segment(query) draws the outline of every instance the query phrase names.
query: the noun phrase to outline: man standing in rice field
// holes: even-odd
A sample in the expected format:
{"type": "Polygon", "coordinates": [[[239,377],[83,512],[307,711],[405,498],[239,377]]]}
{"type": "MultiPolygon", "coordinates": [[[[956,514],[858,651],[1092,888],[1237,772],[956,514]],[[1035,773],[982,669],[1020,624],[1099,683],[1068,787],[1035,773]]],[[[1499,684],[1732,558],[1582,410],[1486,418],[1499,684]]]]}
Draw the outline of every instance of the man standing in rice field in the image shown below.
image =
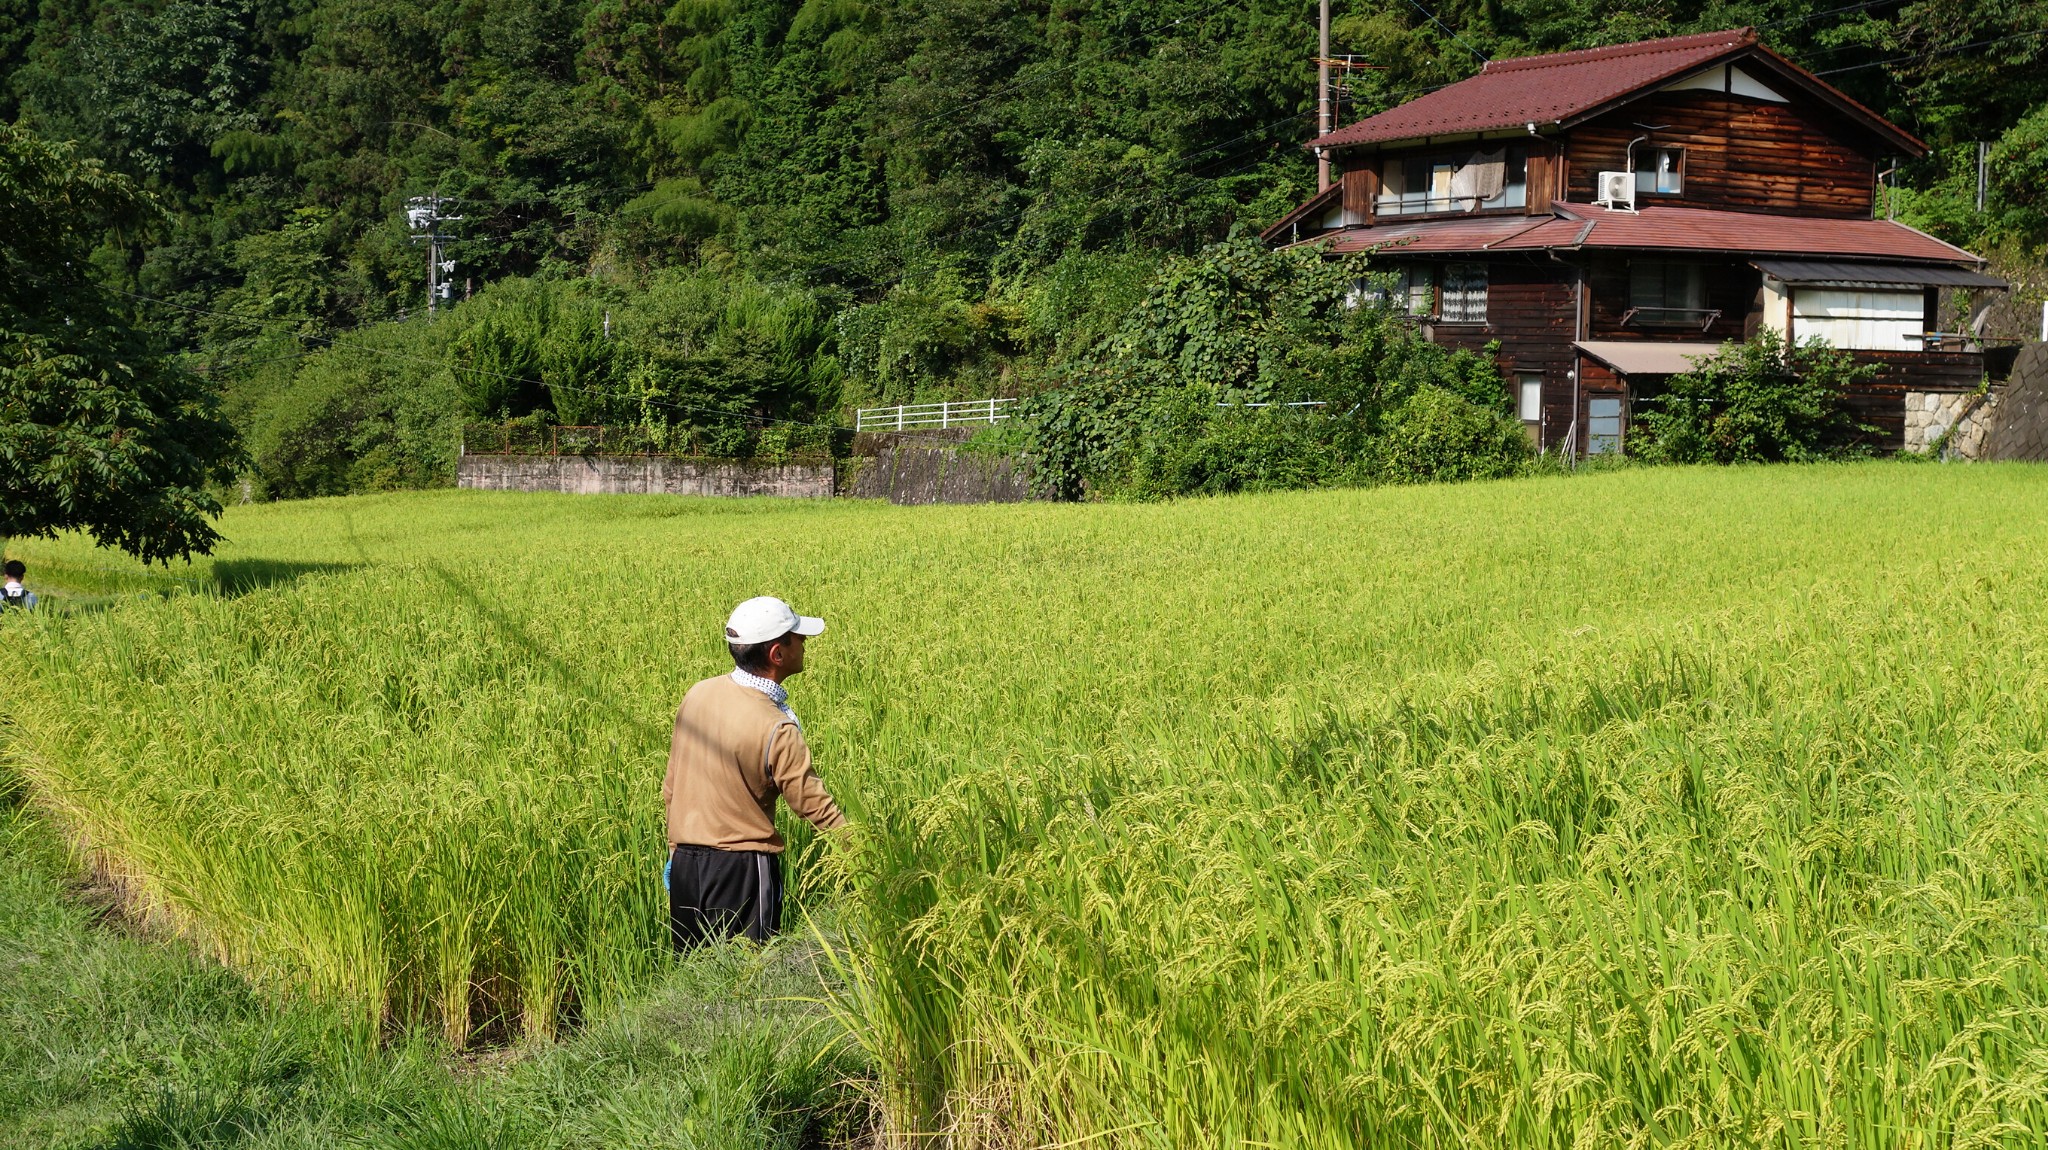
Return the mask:
{"type": "Polygon", "coordinates": [[[812,758],[783,682],[804,669],[804,640],[824,631],[823,619],[801,616],[778,597],[757,597],[738,605],[726,624],[725,637],[737,669],[700,682],[687,691],[676,717],[663,791],[671,853],[668,865],[671,935],[676,949],[684,950],[713,939],[742,935],[763,943],[779,929],[783,884],[780,859],[786,843],[773,824],[778,794],[794,812],[826,832],[842,826],[846,820],[813,768],[812,758]]]}

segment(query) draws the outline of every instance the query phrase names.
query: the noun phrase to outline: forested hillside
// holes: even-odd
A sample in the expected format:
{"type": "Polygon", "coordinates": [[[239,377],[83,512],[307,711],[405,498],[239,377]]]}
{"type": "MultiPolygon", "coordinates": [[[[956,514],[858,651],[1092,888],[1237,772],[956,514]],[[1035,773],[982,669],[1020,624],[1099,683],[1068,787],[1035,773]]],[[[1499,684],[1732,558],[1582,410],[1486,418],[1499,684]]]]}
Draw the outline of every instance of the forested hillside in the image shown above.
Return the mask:
{"type": "MultiPolygon", "coordinates": [[[[1312,189],[1315,5],[1305,0],[679,0],[111,0],[0,0],[0,117],[136,178],[169,208],[168,222],[145,234],[109,234],[97,270],[152,329],[220,387],[252,453],[251,493],[290,495],[444,482],[461,419],[541,414],[567,422],[637,422],[704,450],[754,450],[771,419],[832,423],[850,405],[1027,392],[1047,385],[1140,299],[1164,260],[1271,220],[1312,189]],[[453,300],[431,323],[424,318],[426,253],[409,238],[407,197],[449,196],[453,300]]],[[[1349,89],[1347,121],[1474,72],[1485,59],[1753,23],[1768,43],[1931,142],[1936,153],[1901,172],[1900,216],[1991,254],[2035,294],[2048,206],[2048,0],[1604,4],[1594,0],[1338,1],[1335,47],[1378,65],[1349,89]],[[1988,210],[1975,210],[1976,141],[1993,142],[1988,210]]]]}

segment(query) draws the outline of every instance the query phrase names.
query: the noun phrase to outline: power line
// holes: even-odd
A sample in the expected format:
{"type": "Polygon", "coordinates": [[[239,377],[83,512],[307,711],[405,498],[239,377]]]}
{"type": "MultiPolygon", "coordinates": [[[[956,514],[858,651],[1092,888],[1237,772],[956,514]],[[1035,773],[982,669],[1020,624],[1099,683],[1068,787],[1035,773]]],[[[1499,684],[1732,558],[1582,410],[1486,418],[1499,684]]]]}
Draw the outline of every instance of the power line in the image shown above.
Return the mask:
{"type": "MultiPolygon", "coordinates": [[[[918,128],[1032,84],[1042,83],[1085,64],[1110,58],[1116,51],[1149,37],[1156,37],[1191,21],[1203,19],[1231,5],[1236,0],[1217,0],[1198,11],[1177,17],[1154,28],[1130,34],[1091,54],[1078,56],[1057,68],[1021,77],[975,98],[896,129],[891,136],[899,138],[918,128]]],[[[438,192],[427,196],[417,196],[408,201],[409,209],[425,205],[437,211],[447,206],[473,204],[501,207],[537,203],[565,211],[573,217],[581,214],[562,205],[559,198],[562,188],[549,192],[509,199],[477,194],[441,196],[438,192]]],[[[476,231],[463,236],[431,237],[437,241],[464,244],[509,240],[518,231],[547,226],[550,221],[536,218],[520,223],[504,220],[499,227],[476,231]]],[[[439,300],[451,298],[444,285],[438,283],[439,253],[429,249],[428,311],[433,312],[439,300]]],[[[657,187],[663,181],[656,180],[631,184],[589,183],[578,186],[589,191],[620,193],[644,191],[657,187]]],[[[613,219],[627,212],[624,204],[610,209],[589,213],[584,219],[599,221],[613,219]]],[[[393,124],[420,128],[461,140],[432,125],[410,121],[388,121],[393,124]]],[[[1457,40],[1457,35],[1418,4],[1417,8],[1457,40]]],[[[1216,150],[1216,146],[1180,158],[1185,163],[1216,150]]],[[[903,275],[890,280],[870,281],[869,286],[887,286],[901,281],[903,275]]],[[[1008,222],[1000,218],[989,225],[958,234],[971,234],[1008,222]]],[[[211,280],[225,278],[231,272],[223,272],[205,278],[211,280]]],[[[176,290],[196,285],[199,281],[191,281],[176,290]]],[[[427,230],[431,232],[436,219],[428,221],[427,230]]],[[[226,313],[206,312],[201,308],[201,314],[220,315],[226,313]]],[[[1468,43],[1458,41],[1479,56],[1468,43]]],[[[451,220],[457,217],[439,217],[451,220]]]]}
{"type": "MultiPolygon", "coordinates": [[[[1182,166],[1255,135],[1290,121],[1310,117],[1313,112],[1291,113],[1257,126],[1233,138],[1177,158],[1174,167],[1182,166]]],[[[474,231],[460,237],[448,237],[445,241],[454,245],[507,240],[517,231],[527,227],[548,225],[548,221],[536,218],[525,224],[474,231]]],[[[951,233],[951,237],[976,235],[1020,218],[1030,210],[1028,206],[973,228],[951,233]]],[[[444,206],[477,202],[502,204],[534,202],[552,202],[541,196],[510,200],[492,200],[480,197],[446,196],[440,198],[444,206]]],[[[176,285],[165,290],[182,291],[201,283],[224,278],[233,272],[221,272],[176,285]]],[[[601,222],[626,214],[627,207],[622,205],[611,210],[592,213],[586,218],[592,222],[601,222]]],[[[907,272],[892,278],[869,280],[865,286],[872,288],[891,286],[907,276],[907,272]]],[[[859,274],[855,269],[824,265],[835,270],[859,274]]],[[[625,185],[607,185],[615,190],[634,190],[625,185]]],[[[226,315],[199,309],[199,314],[226,315]]],[[[656,185],[650,183],[633,186],[645,189],[656,185]]],[[[135,296],[139,299],[152,299],[156,297],[135,296]]]]}
{"type": "Polygon", "coordinates": [[[1461,37],[1457,33],[1417,0],[1408,0],[1409,4],[1447,34],[1456,42],[1467,49],[1483,64],[1489,62],[1486,56],[1461,37]]]}
{"type": "MultiPolygon", "coordinates": [[[[1236,136],[1177,158],[1163,170],[1162,175],[1181,168],[1197,172],[1213,167],[1213,163],[1194,168],[1195,162],[1212,155],[1226,152],[1240,142],[1288,123],[1310,117],[1314,112],[1304,111],[1285,115],[1255,126],[1236,136]]],[[[949,233],[946,238],[950,241],[993,234],[1021,222],[1037,205],[1028,203],[977,225],[949,233]]],[[[864,281],[859,288],[871,291],[895,286],[911,276],[912,270],[907,267],[893,275],[884,277],[867,277],[859,269],[833,264],[824,264],[821,269],[861,277],[864,281]]],[[[1218,162],[1224,162],[1249,153],[1241,151],[1224,155],[1218,162]]],[[[911,262],[911,257],[905,257],[905,263],[911,262]]]]}
{"type": "Polygon", "coordinates": [[[1815,73],[1818,76],[1832,75],[1888,65],[1925,59],[2036,37],[2048,34],[2048,27],[2032,31],[1978,41],[1946,48],[1843,67],[1815,73]]]}
{"type": "MultiPolygon", "coordinates": [[[[1243,156],[1250,155],[1277,141],[1260,141],[1249,149],[1241,149],[1203,165],[1190,169],[1188,174],[1195,175],[1210,171],[1218,165],[1243,156]]],[[[1190,159],[1203,155],[1208,151],[1216,151],[1228,147],[1264,130],[1268,126],[1262,126],[1204,152],[1193,154],[1190,159]]],[[[1297,114],[1289,119],[1307,119],[1317,114],[1312,111],[1297,114]]],[[[1253,165],[1247,164],[1236,168],[1227,169],[1218,175],[1228,175],[1253,165]]]]}
{"type": "Polygon", "coordinates": [[[237,368],[300,360],[318,353],[316,349],[281,356],[256,359],[218,360],[190,366],[188,370],[206,374],[222,368],[237,368]]]}
{"type": "MultiPolygon", "coordinates": [[[[1214,167],[1213,163],[1194,168],[1195,162],[1216,153],[1224,152],[1241,142],[1285,124],[1313,116],[1313,112],[1304,111],[1285,115],[1255,126],[1232,138],[1179,157],[1161,173],[1187,168],[1196,173],[1214,167]]],[[[1037,205],[1028,203],[978,225],[949,233],[946,238],[951,240],[992,234],[1022,221],[1037,205]]],[[[858,269],[826,263],[821,268],[864,278],[863,288],[867,290],[884,289],[901,283],[913,273],[908,267],[891,276],[867,278],[858,269]]],[[[1224,162],[1250,153],[1243,150],[1223,156],[1218,162],[1224,162]]],[[[1242,170],[1250,164],[1229,171],[1242,170]]]]}
{"type": "Polygon", "coordinates": [[[1852,12],[1894,3],[1902,3],[1906,0],[1861,0],[1861,2],[1797,17],[1790,17],[1757,25],[1757,30],[1789,26],[1794,26],[1832,15],[1852,12]]]}

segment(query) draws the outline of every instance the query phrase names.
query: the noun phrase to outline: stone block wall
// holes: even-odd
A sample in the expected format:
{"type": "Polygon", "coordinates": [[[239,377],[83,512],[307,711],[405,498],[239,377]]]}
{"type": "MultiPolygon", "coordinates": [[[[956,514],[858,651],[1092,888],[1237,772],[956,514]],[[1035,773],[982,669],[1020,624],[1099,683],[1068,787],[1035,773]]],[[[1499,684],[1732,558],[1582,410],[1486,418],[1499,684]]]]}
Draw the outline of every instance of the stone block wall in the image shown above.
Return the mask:
{"type": "Polygon", "coordinates": [[[835,494],[835,468],[829,463],[783,464],[704,460],[654,456],[463,455],[458,464],[458,487],[475,489],[590,494],[647,494],[829,498],[835,494]]]}
{"type": "Polygon", "coordinates": [[[1945,447],[1945,457],[1975,460],[1982,456],[1986,437],[1994,421],[2000,397],[1996,394],[1969,392],[1924,392],[1908,391],[1905,399],[1904,450],[1924,453],[1953,428],[1945,447]]]}

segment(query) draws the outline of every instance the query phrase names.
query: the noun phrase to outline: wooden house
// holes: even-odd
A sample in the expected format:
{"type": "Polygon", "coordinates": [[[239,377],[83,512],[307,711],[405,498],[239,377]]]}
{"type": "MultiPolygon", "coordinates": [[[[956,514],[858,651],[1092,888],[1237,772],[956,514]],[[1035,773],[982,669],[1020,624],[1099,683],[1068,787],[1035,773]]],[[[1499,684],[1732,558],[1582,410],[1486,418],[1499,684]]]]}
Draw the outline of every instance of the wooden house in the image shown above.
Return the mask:
{"type": "Polygon", "coordinates": [[[1332,184],[1265,231],[1269,243],[1317,243],[1333,253],[1366,252],[1395,276],[1402,303],[1436,343],[1476,349],[1496,340],[1517,411],[1539,446],[1580,454],[1619,450],[1628,432],[1632,400],[1727,342],[1770,331],[1795,341],[1818,335],[1881,368],[1875,381],[1850,398],[1860,417],[1898,447],[1908,393],[1973,390],[1984,376],[1985,357],[1973,334],[1939,331],[1944,292],[1975,316],[2003,282],[1984,273],[1979,257],[1885,217],[1879,195],[1884,169],[1927,150],[1920,141],[1760,44],[1753,30],[1743,29],[1487,63],[1479,74],[1323,135],[1309,144],[1331,160],[1332,184]]]}

